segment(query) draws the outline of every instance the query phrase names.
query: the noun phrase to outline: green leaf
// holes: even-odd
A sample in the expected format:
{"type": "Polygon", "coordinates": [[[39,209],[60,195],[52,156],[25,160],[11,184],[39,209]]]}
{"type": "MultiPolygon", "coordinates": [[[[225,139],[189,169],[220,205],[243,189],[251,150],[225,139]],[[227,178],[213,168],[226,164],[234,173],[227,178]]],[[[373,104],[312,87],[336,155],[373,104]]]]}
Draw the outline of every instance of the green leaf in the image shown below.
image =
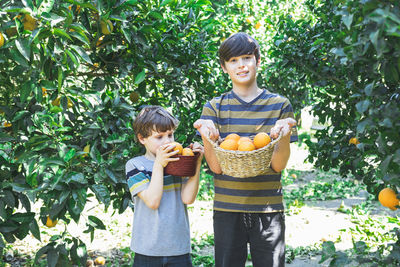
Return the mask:
{"type": "Polygon", "coordinates": [[[56,0],[43,0],[39,7],[38,8],[38,14],[40,15],[45,12],[45,13],[49,13],[52,9],[54,5],[55,1],[56,0]]]}
{"type": "Polygon", "coordinates": [[[73,148],[69,150],[64,157],[64,161],[67,162],[71,160],[75,155],[76,154],[76,150],[77,149],[73,148]]]}
{"type": "Polygon", "coordinates": [[[72,38],[63,30],[58,28],[54,28],[53,31],[54,34],[59,36],[62,37],[66,38],[72,41],[72,38]]]}
{"type": "Polygon", "coordinates": [[[355,15],[351,14],[345,14],[347,15],[343,15],[342,18],[343,23],[344,23],[348,30],[350,30],[352,22],[353,22],[353,16],[355,15]]]}
{"type": "Polygon", "coordinates": [[[320,260],[319,263],[322,263],[328,259],[333,257],[335,255],[336,251],[334,243],[332,241],[322,242],[322,255],[320,260]]]}
{"type": "Polygon", "coordinates": [[[160,5],[160,7],[166,6],[167,5],[173,1],[175,0],[163,0],[160,5]]]}
{"type": "Polygon", "coordinates": [[[75,45],[71,45],[70,47],[86,62],[92,65],[93,65],[93,64],[90,58],[87,54],[85,50],[84,49],[80,47],[75,45]]]}
{"type": "Polygon", "coordinates": [[[59,252],[55,249],[53,248],[49,250],[47,254],[47,263],[48,267],[55,267],[58,261],[59,256],[59,252]]]}
{"type": "Polygon", "coordinates": [[[3,132],[0,132],[0,143],[3,143],[15,140],[16,139],[3,132]]]}
{"type": "Polygon", "coordinates": [[[94,216],[89,215],[88,220],[89,218],[89,222],[88,223],[92,226],[97,229],[106,230],[106,228],[102,221],[96,217],[94,216]]]}
{"type": "Polygon", "coordinates": [[[101,203],[105,204],[106,207],[108,207],[110,203],[110,193],[108,189],[105,185],[99,184],[95,184],[91,186],[92,191],[94,192],[97,198],[101,203]]]}
{"type": "Polygon", "coordinates": [[[100,91],[104,89],[105,87],[105,81],[101,78],[97,77],[93,80],[92,84],[92,88],[98,91],[100,91]]]}
{"type": "Polygon", "coordinates": [[[29,225],[29,229],[34,237],[38,240],[41,241],[40,235],[40,231],[37,221],[34,219],[29,225]]]}
{"type": "Polygon", "coordinates": [[[143,69],[137,76],[136,74],[135,81],[134,83],[136,84],[139,84],[144,81],[145,77],[145,69],[143,69]]]}
{"type": "Polygon", "coordinates": [[[28,81],[23,84],[22,84],[21,88],[20,97],[21,102],[25,102],[30,94],[34,90],[35,86],[32,81],[28,81]]]}
{"type": "Polygon", "coordinates": [[[41,257],[43,255],[48,252],[51,247],[48,245],[45,246],[39,249],[36,253],[34,263],[38,263],[38,261],[41,257]]]}
{"type": "Polygon", "coordinates": [[[31,212],[26,212],[24,213],[15,213],[9,218],[12,220],[21,223],[27,223],[32,221],[33,220],[34,220],[35,213],[31,212]]]}
{"type": "Polygon", "coordinates": [[[87,184],[87,181],[82,173],[70,173],[66,179],[67,184],[68,183],[73,182],[80,184],[87,184]]]}
{"type": "Polygon", "coordinates": [[[24,5],[25,6],[31,9],[32,11],[34,8],[34,4],[33,6],[32,0],[22,0],[22,2],[24,5]]]}
{"type": "Polygon", "coordinates": [[[70,32],[69,35],[79,40],[85,44],[88,45],[90,45],[90,42],[86,35],[84,33],[76,32],[70,32]]]}
{"type": "Polygon", "coordinates": [[[385,175],[387,173],[389,165],[393,157],[393,155],[389,155],[389,157],[388,155],[382,163],[381,161],[380,168],[380,169],[383,175],[385,175]]]}
{"type": "Polygon", "coordinates": [[[66,52],[74,64],[76,68],[79,66],[79,62],[75,55],[70,50],[66,49],[66,52]]]}
{"type": "Polygon", "coordinates": [[[25,39],[19,40],[19,39],[15,41],[16,46],[18,50],[22,55],[29,63],[30,60],[30,55],[31,51],[29,43],[27,39],[25,39]]]}
{"type": "Polygon", "coordinates": [[[362,114],[366,111],[367,111],[369,107],[371,102],[367,99],[368,100],[364,100],[357,103],[356,106],[357,111],[362,114]]]}
{"type": "Polygon", "coordinates": [[[118,181],[116,177],[112,171],[106,168],[105,171],[108,176],[114,183],[118,183],[118,181]]]}

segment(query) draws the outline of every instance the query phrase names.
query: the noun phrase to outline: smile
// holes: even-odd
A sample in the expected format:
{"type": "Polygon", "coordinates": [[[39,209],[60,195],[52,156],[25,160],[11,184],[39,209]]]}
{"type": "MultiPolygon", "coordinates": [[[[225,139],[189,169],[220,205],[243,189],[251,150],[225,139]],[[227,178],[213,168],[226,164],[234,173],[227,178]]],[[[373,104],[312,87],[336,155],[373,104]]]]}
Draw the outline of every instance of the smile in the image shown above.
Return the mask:
{"type": "Polygon", "coordinates": [[[245,76],[250,72],[248,71],[243,71],[245,72],[240,72],[236,74],[239,76],[245,76]]]}

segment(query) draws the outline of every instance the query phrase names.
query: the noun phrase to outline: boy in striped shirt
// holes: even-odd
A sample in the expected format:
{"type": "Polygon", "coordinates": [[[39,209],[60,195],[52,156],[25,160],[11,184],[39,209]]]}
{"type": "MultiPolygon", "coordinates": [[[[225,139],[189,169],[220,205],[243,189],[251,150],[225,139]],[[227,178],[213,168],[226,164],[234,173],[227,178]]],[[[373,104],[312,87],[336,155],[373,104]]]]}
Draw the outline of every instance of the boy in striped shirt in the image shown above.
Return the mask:
{"type": "Polygon", "coordinates": [[[203,152],[203,148],[198,142],[192,145],[193,152],[200,152],[197,163],[195,176],[185,178],[168,175],[164,175],[164,169],[169,162],[180,160],[172,156],[177,154],[179,150],[171,150],[175,147],[174,140],[174,132],[179,122],[168,112],[160,106],[147,106],[141,110],[134,122],[134,131],[138,140],[146,149],[146,154],[130,159],[126,164],[126,173],[127,181],[135,206],[132,230],[131,250],[135,252],[133,267],[140,267],[144,266],[153,267],[171,266],[180,267],[191,267],[192,263],[190,255],[191,247],[188,215],[186,205],[194,202],[198,191],[200,169],[203,152]]]}
{"type": "Polygon", "coordinates": [[[203,139],[206,160],[210,168],[214,173],[215,196],[214,201],[214,220],[215,262],[217,267],[243,267],[247,258],[247,244],[250,243],[250,250],[253,266],[285,266],[285,250],[284,233],[285,229],[281,179],[281,171],[285,168],[290,155],[290,142],[297,141],[297,134],[292,106],[287,98],[258,87],[256,79],[257,69],[260,64],[260,52],[258,43],[255,39],[244,33],[237,33],[226,39],[221,45],[219,51],[220,63],[223,70],[231,78],[233,89],[211,100],[204,105],[201,118],[193,124],[197,128],[203,139]],[[204,136],[208,135],[215,141],[219,135],[223,138],[232,133],[236,133],[242,136],[251,136],[259,132],[268,132],[274,139],[282,132],[282,138],[275,146],[271,162],[271,171],[267,174],[254,177],[241,178],[224,175],[211,145],[204,136]]]}

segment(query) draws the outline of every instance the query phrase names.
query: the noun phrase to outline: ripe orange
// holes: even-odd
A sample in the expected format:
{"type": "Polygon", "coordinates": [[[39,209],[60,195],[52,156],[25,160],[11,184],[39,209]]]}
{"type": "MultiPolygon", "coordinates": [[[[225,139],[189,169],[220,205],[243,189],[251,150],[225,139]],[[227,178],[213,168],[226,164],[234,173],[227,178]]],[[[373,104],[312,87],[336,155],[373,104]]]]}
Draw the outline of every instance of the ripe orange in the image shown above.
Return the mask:
{"type": "Polygon", "coordinates": [[[258,23],[254,26],[256,30],[257,28],[257,30],[262,26],[261,22],[256,22],[258,23]]]}
{"type": "Polygon", "coordinates": [[[235,133],[232,133],[228,135],[225,139],[225,140],[228,139],[232,139],[236,141],[237,142],[239,141],[240,137],[239,135],[235,133]]]}
{"type": "Polygon", "coordinates": [[[267,133],[263,132],[261,132],[257,134],[254,139],[254,144],[256,148],[257,149],[261,148],[267,145],[271,142],[271,138],[270,137],[267,133]]]}
{"type": "Polygon", "coordinates": [[[98,257],[94,260],[94,264],[97,265],[105,265],[106,261],[104,257],[100,256],[98,257]]]}
{"type": "Polygon", "coordinates": [[[355,145],[360,144],[360,143],[356,137],[354,137],[349,140],[349,144],[354,144],[355,145]]]}
{"type": "Polygon", "coordinates": [[[1,48],[4,44],[5,40],[1,32],[0,33],[0,46],[1,48]]]}
{"type": "Polygon", "coordinates": [[[241,143],[246,141],[247,142],[252,142],[252,140],[248,137],[241,137],[238,141],[238,145],[242,144],[241,143]]]}
{"type": "Polygon", "coordinates": [[[183,156],[194,156],[194,154],[192,150],[193,149],[187,148],[183,148],[182,153],[183,156]]]}
{"type": "Polygon", "coordinates": [[[251,151],[256,149],[255,145],[252,142],[244,141],[243,142],[242,141],[238,147],[238,150],[241,151],[251,151]]]}
{"type": "Polygon", "coordinates": [[[391,210],[395,210],[398,208],[394,207],[400,205],[400,202],[396,195],[395,191],[393,189],[389,188],[385,188],[381,190],[378,196],[378,199],[382,206],[390,208],[391,210]]]}
{"type": "Polygon", "coordinates": [[[3,125],[5,128],[13,126],[12,125],[12,123],[8,122],[4,122],[3,125]]]}
{"type": "Polygon", "coordinates": [[[237,150],[238,148],[238,142],[232,139],[227,139],[223,141],[220,145],[221,148],[228,150],[237,150]]]}
{"type": "Polygon", "coordinates": [[[174,151],[178,150],[179,151],[178,154],[181,155],[182,155],[183,149],[183,147],[180,143],[176,142],[171,143],[176,145],[173,149],[174,151]]]}
{"type": "Polygon", "coordinates": [[[54,221],[48,216],[47,215],[46,226],[50,228],[51,228],[55,226],[57,224],[58,220],[54,220],[54,221]]]}

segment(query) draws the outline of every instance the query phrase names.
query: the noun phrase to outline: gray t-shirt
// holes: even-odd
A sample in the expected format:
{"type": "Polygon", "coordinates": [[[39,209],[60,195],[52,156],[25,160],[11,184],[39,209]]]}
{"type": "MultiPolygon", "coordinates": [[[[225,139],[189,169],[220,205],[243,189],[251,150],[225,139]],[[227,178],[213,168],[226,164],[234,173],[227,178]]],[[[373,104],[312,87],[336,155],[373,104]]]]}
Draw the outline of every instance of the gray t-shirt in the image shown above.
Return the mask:
{"type": "Polygon", "coordinates": [[[142,156],[138,156],[130,160],[126,164],[126,172],[127,182],[135,204],[131,246],[131,250],[137,253],[149,256],[172,256],[190,253],[191,249],[190,244],[190,233],[188,216],[186,206],[181,199],[181,187],[183,182],[182,178],[169,175],[164,176],[164,182],[163,193],[159,208],[156,210],[151,209],[136,195],[140,192],[147,188],[150,182],[154,162],[142,156]]]}

